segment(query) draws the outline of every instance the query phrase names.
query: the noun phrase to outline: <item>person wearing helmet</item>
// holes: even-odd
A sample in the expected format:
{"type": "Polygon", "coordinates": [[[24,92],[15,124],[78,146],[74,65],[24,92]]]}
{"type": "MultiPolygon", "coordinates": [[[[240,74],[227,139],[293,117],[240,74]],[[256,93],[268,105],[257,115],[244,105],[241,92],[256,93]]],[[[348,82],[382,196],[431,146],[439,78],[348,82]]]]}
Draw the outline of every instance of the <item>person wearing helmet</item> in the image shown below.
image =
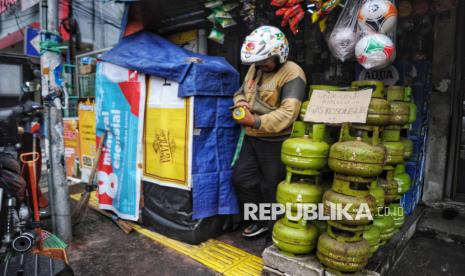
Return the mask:
{"type": "MultiPolygon", "coordinates": [[[[244,41],[241,51],[241,60],[243,64],[250,65],[242,86],[234,95],[234,107],[242,106],[245,111],[245,116],[236,122],[245,127],[245,134],[239,156],[234,166],[232,180],[241,205],[245,203],[274,203],[278,183],[284,179],[286,170],[280,159],[282,142],[290,136],[292,125],[298,116],[302,102],[305,97],[306,80],[304,72],[298,64],[287,60],[289,51],[288,43],[284,33],[274,26],[262,26],[252,32],[244,41]]],[[[265,232],[270,228],[273,222],[261,221],[254,221],[241,233],[245,237],[253,237],[265,232]]]]}

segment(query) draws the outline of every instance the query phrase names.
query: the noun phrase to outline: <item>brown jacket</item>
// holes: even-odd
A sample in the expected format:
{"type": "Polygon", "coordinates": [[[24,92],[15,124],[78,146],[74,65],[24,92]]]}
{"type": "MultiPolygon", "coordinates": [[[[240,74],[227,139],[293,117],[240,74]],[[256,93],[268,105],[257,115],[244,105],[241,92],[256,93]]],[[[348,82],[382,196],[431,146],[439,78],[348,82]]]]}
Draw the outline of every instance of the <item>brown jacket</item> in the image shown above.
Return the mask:
{"type": "Polygon", "coordinates": [[[277,72],[265,73],[260,70],[256,70],[254,65],[250,66],[249,70],[245,78],[242,87],[234,94],[234,103],[243,100],[247,101],[251,107],[251,111],[255,114],[257,121],[256,127],[246,127],[246,134],[250,136],[261,137],[272,137],[290,135],[293,123],[299,115],[301,104],[305,96],[306,80],[305,75],[300,66],[290,60],[281,65],[277,72]]]}

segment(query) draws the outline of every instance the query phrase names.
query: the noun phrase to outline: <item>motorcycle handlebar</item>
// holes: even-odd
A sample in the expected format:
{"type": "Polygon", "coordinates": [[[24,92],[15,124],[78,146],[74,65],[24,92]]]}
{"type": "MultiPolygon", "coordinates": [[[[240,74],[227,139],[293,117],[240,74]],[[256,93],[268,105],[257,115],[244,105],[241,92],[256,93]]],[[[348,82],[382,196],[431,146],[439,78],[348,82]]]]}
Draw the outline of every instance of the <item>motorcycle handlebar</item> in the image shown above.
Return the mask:
{"type": "Polygon", "coordinates": [[[14,110],[19,113],[24,115],[32,113],[38,111],[42,109],[42,107],[39,103],[32,101],[27,101],[25,102],[16,108],[18,109],[14,110]]]}

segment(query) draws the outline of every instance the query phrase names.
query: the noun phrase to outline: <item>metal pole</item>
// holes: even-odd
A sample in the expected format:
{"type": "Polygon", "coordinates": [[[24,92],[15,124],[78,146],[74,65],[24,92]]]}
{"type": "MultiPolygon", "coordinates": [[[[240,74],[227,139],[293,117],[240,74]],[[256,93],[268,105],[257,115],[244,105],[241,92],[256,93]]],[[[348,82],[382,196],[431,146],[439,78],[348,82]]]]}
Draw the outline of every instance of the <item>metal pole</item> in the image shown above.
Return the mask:
{"type": "MultiPolygon", "coordinates": [[[[69,192],[65,174],[64,157],[63,124],[60,96],[62,95],[62,89],[55,78],[54,74],[57,67],[61,62],[61,57],[59,52],[51,51],[48,49],[42,53],[41,58],[42,90],[42,94],[46,108],[48,123],[49,158],[50,190],[49,194],[52,213],[52,220],[56,229],[56,234],[63,240],[68,241],[72,241],[72,232],[69,199],[69,192]]],[[[47,0],[47,5],[46,22],[43,22],[42,29],[46,29],[50,33],[57,33],[58,29],[58,0],[47,0]]],[[[42,35],[40,39],[49,40],[51,37],[42,35]]]]}
{"type": "Polygon", "coordinates": [[[199,29],[198,34],[198,53],[202,54],[207,55],[208,53],[207,33],[205,29],[199,29]]]}

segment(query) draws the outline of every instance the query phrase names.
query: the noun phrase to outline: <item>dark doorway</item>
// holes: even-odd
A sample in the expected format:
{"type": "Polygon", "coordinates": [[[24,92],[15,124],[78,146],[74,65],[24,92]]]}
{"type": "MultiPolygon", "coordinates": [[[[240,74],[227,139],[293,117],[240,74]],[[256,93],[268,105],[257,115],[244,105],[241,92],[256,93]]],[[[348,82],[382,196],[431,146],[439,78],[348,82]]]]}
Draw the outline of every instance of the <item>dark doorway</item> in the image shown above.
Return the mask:
{"type": "Polygon", "coordinates": [[[459,1],[457,12],[456,47],[456,55],[455,86],[452,92],[451,111],[451,117],[449,147],[449,153],[447,175],[446,196],[448,199],[465,202],[465,1],[459,1]]]}

